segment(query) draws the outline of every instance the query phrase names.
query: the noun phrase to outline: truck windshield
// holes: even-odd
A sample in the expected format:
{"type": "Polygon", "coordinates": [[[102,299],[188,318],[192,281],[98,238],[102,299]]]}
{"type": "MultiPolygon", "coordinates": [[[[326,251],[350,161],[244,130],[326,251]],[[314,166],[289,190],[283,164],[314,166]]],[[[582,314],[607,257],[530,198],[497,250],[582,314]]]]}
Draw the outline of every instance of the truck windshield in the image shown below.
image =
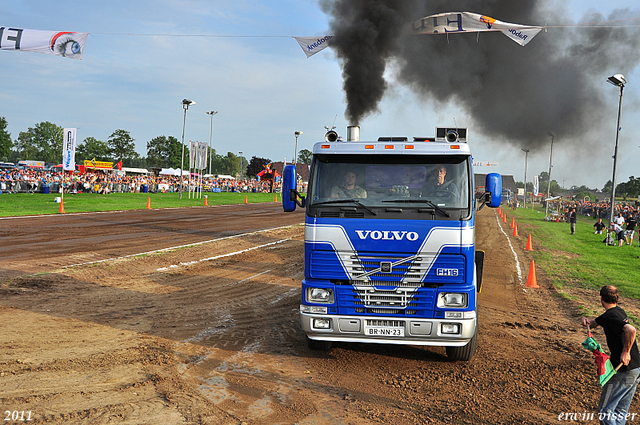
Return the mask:
{"type": "Polygon", "coordinates": [[[351,198],[368,207],[379,207],[422,208],[431,203],[440,208],[468,208],[470,203],[470,192],[471,182],[469,170],[469,157],[462,155],[457,156],[423,155],[315,155],[309,185],[309,199],[311,207],[315,204],[331,205],[332,200],[343,203],[351,198]]]}

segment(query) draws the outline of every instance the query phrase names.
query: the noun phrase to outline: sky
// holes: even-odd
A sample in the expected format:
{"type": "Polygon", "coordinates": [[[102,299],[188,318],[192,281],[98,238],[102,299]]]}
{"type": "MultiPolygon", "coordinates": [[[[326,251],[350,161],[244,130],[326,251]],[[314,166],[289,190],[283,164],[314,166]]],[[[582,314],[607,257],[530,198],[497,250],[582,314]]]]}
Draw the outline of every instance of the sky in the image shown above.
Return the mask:
{"type": "MultiPolygon", "coordinates": [[[[40,122],[49,121],[63,127],[76,127],[78,142],[90,137],[106,141],[116,129],[125,129],[135,140],[137,153],[145,157],[147,141],[164,134],[181,140],[184,116],[181,101],[185,98],[196,102],[187,112],[184,140],[211,141],[217,153],[264,157],[274,161],[291,160],[295,149],[295,131],[303,131],[298,140],[298,149],[312,149],[313,144],[324,140],[325,126],[335,126],[338,133],[346,137],[346,104],[340,59],[330,47],[308,59],[292,36],[321,36],[330,34],[330,18],[316,0],[209,0],[65,1],[63,6],[51,7],[50,0],[16,0],[0,3],[1,27],[89,33],[82,61],[31,52],[0,51],[0,115],[6,118],[12,139],[40,122]],[[206,111],[219,111],[213,118],[206,111]]],[[[441,102],[432,97],[427,99],[396,79],[392,65],[384,73],[389,85],[376,111],[360,120],[361,140],[374,140],[381,136],[434,136],[435,127],[468,127],[469,141],[475,160],[497,162],[499,166],[475,168],[478,173],[496,172],[514,176],[518,182],[524,179],[525,156],[522,147],[474,129],[474,119],[468,110],[449,100],[441,102]]],[[[565,187],[585,185],[600,189],[612,177],[619,90],[605,81],[619,70],[613,62],[592,79],[599,81],[605,103],[598,112],[601,119],[585,132],[591,140],[583,145],[566,133],[555,137],[552,178],[565,187]]],[[[627,81],[622,109],[617,182],[627,181],[630,176],[640,176],[640,143],[637,125],[640,121],[640,68],[634,65],[625,74],[627,81]]],[[[640,7],[632,0],[538,0],[563,6],[570,22],[579,22],[587,12],[597,11],[607,16],[616,9],[628,8],[636,18],[640,7]]],[[[527,180],[549,168],[550,129],[541,129],[528,158],[527,180]]],[[[539,22],[517,22],[524,24],[555,24],[553,14],[539,17],[539,22]]],[[[478,42],[493,44],[500,33],[481,34],[478,42]]],[[[563,31],[552,28],[536,37],[562,37],[563,31]]],[[[627,25],[640,25],[640,21],[630,21],[627,25]]],[[[559,101],[550,95],[549,104],[559,101]]]]}

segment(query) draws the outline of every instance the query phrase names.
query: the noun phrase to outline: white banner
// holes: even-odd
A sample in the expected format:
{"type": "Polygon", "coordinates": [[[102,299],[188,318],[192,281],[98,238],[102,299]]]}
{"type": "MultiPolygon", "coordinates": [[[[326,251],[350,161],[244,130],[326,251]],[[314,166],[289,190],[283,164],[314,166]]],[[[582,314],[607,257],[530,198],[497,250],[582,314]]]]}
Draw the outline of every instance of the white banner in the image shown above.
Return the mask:
{"type": "Polygon", "coordinates": [[[0,26],[0,50],[17,50],[35,52],[55,55],[78,60],[82,59],[83,51],[86,41],[88,33],[46,31],[7,27],[0,26]]]}
{"type": "Polygon", "coordinates": [[[197,142],[191,141],[189,143],[189,159],[190,157],[189,164],[189,168],[190,170],[196,168],[196,154],[197,150],[196,145],[197,147],[197,142]]]}
{"type": "Polygon", "coordinates": [[[486,16],[468,12],[448,12],[425,17],[412,23],[410,31],[414,34],[443,34],[469,32],[500,31],[517,43],[523,46],[530,42],[542,29],[542,27],[536,26],[529,26],[505,22],[486,16]]]}
{"type": "Polygon", "coordinates": [[[301,47],[305,53],[308,58],[313,55],[324,49],[329,45],[330,41],[333,36],[328,35],[323,37],[294,37],[301,47]]]}
{"type": "Polygon", "coordinates": [[[65,128],[64,131],[63,150],[62,154],[63,160],[62,164],[65,171],[71,171],[75,170],[75,161],[76,139],[76,128],[65,128]]]}
{"type": "Polygon", "coordinates": [[[207,147],[208,147],[207,143],[203,142],[198,142],[198,159],[197,163],[198,165],[197,169],[203,170],[207,168],[207,147]]]}
{"type": "Polygon", "coordinates": [[[539,176],[535,175],[533,179],[533,194],[534,196],[538,196],[539,192],[539,176]]]}

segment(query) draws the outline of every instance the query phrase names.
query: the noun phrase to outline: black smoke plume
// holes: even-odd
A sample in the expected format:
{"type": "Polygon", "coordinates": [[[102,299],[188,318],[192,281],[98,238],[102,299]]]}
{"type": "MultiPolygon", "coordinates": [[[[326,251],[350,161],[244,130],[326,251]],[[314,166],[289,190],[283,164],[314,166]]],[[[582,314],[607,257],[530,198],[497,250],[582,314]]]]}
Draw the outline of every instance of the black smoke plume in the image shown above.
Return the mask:
{"type": "MultiPolygon", "coordinates": [[[[535,141],[548,145],[548,131],[554,131],[558,137],[577,140],[587,134],[600,123],[605,105],[610,105],[612,95],[605,85],[606,78],[615,73],[629,73],[640,61],[640,30],[635,27],[575,27],[553,28],[539,34],[526,46],[520,46],[500,33],[433,35],[408,36],[404,29],[417,19],[438,13],[467,11],[487,15],[502,21],[531,25],[548,25],[574,24],[566,16],[561,4],[554,9],[544,9],[548,1],[471,0],[452,2],[445,0],[320,0],[321,7],[331,18],[332,46],[340,61],[347,104],[346,117],[351,124],[358,124],[361,119],[375,112],[390,82],[385,80],[385,69],[393,64],[395,82],[409,86],[425,101],[461,106],[473,119],[476,132],[507,141],[516,146],[536,148],[535,141]]],[[[592,12],[582,17],[581,23],[598,22],[638,17],[638,13],[627,10],[617,10],[608,17],[592,12]]]]}

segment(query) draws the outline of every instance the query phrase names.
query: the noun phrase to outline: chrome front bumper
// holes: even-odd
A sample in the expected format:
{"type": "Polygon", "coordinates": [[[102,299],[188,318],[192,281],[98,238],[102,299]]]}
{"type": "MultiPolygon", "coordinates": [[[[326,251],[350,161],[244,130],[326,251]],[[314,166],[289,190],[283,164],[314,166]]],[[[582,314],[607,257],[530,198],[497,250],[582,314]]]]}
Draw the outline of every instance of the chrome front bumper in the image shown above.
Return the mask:
{"type": "Polygon", "coordinates": [[[300,312],[300,321],[302,329],[310,339],[327,341],[376,343],[391,344],[441,346],[465,346],[475,334],[477,325],[477,318],[465,319],[427,319],[372,316],[344,316],[321,314],[316,314],[300,312]],[[378,324],[392,322],[404,329],[404,336],[398,337],[365,335],[365,325],[372,321],[378,324]],[[442,332],[442,324],[458,324],[460,330],[458,334],[447,334],[442,332]],[[330,327],[326,329],[315,328],[313,324],[314,319],[330,320],[330,327]]]}

